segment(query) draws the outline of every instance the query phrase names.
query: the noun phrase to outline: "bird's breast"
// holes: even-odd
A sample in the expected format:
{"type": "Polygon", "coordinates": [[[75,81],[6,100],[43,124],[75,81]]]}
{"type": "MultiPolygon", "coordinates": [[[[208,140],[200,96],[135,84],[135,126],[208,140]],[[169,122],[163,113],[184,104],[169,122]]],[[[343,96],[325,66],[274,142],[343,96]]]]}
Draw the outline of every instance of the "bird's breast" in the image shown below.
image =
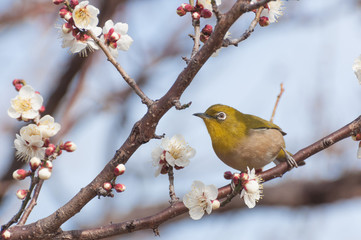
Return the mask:
{"type": "Polygon", "coordinates": [[[259,169],[263,167],[274,160],[280,151],[285,145],[282,133],[276,129],[251,129],[248,133],[246,137],[240,138],[240,140],[233,143],[227,142],[220,144],[213,144],[213,147],[217,155],[223,162],[231,167],[244,172],[247,168],[247,165],[251,170],[252,168],[259,169]],[[234,146],[226,146],[232,144],[234,146]]]}

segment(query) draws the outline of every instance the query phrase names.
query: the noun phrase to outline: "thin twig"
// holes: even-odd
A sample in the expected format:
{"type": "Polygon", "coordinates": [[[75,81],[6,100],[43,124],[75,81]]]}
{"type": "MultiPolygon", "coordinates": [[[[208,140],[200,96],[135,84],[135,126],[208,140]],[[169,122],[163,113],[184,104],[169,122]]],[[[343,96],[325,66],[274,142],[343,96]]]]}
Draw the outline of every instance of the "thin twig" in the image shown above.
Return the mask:
{"type": "Polygon", "coordinates": [[[232,192],[228,195],[227,194],[227,198],[221,202],[220,206],[223,207],[230,202],[231,202],[231,201],[240,191],[242,187],[242,181],[239,181],[239,182],[237,186],[233,188],[232,192]]]}
{"type": "Polygon", "coordinates": [[[13,224],[17,222],[23,213],[28,203],[31,198],[31,194],[35,186],[38,182],[38,180],[35,176],[35,175],[34,171],[30,176],[31,176],[31,181],[28,193],[26,197],[22,202],[21,206],[18,212],[13,216],[9,222],[1,226],[1,232],[6,229],[7,229],[13,224]]]}
{"type": "Polygon", "coordinates": [[[33,209],[37,204],[37,200],[39,196],[40,192],[41,189],[44,182],[44,180],[40,180],[37,185],[34,191],[33,197],[30,202],[28,206],[25,210],[24,213],[21,218],[18,224],[17,225],[21,226],[25,224],[29,216],[33,209]]]}
{"type": "Polygon", "coordinates": [[[192,59],[198,51],[200,46],[200,21],[198,20],[193,19],[192,22],[192,23],[194,27],[194,36],[192,36],[194,43],[192,50],[191,56],[190,59],[192,59]]]}
{"type": "Polygon", "coordinates": [[[223,42],[222,47],[227,47],[231,45],[238,46],[238,44],[242,41],[246,40],[251,34],[253,32],[259,21],[262,10],[263,12],[264,6],[261,6],[257,11],[255,17],[251,23],[248,29],[244,32],[240,38],[236,39],[225,39],[223,42]]]}
{"type": "Polygon", "coordinates": [[[134,79],[131,78],[116,60],[111,54],[110,52],[103,42],[101,42],[99,38],[97,38],[92,31],[88,30],[87,33],[98,45],[102,50],[105,54],[110,62],[111,62],[121,75],[123,78],[134,91],[141,99],[143,103],[147,105],[149,108],[153,103],[153,101],[145,95],[145,93],[141,90],[137,84],[134,79]]]}
{"type": "Polygon", "coordinates": [[[180,199],[176,196],[174,186],[174,178],[173,167],[170,166],[169,171],[168,169],[169,185],[169,191],[170,199],[171,197],[170,203],[173,204],[179,200],[180,199]]]}
{"type": "Polygon", "coordinates": [[[274,122],[273,121],[276,111],[277,108],[281,97],[285,89],[284,90],[283,83],[281,83],[280,86],[280,92],[277,97],[273,110],[271,117],[270,122],[274,122]]]}
{"type": "Polygon", "coordinates": [[[189,103],[185,104],[182,105],[179,100],[174,100],[173,103],[176,109],[178,110],[182,110],[187,108],[190,107],[191,103],[192,104],[191,100],[189,103]]]}

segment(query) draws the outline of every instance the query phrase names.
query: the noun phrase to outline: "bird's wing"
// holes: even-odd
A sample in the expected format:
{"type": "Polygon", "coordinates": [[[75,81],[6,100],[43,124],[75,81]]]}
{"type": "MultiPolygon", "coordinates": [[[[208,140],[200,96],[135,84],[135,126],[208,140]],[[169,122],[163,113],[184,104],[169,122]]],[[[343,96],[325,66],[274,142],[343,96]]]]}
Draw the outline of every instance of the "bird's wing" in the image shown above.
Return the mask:
{"type": "Polygon", "coordinates": [[[283,135],[286,135],[286,133],[282,131],[282,130],[280,127],[273,123],[269,121],[263,119],[259,117],[253,115],[249,115],[247,114],[248,117],[245,118],[248,123],[246,125],[250,126],[250,129],[276,129],[280,131],[283,135]]]}

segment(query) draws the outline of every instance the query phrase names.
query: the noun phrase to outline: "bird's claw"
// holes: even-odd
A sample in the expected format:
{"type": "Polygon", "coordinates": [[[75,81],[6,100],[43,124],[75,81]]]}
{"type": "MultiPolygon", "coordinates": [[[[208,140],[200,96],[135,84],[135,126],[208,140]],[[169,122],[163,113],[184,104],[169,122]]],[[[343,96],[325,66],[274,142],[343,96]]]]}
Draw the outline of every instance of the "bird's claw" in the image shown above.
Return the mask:
{"type": "Polygon", "coordinates": [[[286,160],[291,169],[293,168],[297,168],[298,166],[298,165],[294,158],[282,147],[283,152],[284,151],[286,158],[286,160]]]}

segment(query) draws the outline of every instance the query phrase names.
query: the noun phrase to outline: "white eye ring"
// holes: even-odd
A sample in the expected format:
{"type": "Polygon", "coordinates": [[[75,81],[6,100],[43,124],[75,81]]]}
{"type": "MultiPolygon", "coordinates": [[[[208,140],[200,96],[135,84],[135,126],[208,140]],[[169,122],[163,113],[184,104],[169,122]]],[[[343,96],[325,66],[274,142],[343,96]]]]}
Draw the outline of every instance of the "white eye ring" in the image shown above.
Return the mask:
{"type": "Polygon", "coordinates": [[[227,117],[227,115],[223,112],[219,112],[216,116],[216,117],[218,120],[222,120],[222,121],[226,119],[227,117]]]}

